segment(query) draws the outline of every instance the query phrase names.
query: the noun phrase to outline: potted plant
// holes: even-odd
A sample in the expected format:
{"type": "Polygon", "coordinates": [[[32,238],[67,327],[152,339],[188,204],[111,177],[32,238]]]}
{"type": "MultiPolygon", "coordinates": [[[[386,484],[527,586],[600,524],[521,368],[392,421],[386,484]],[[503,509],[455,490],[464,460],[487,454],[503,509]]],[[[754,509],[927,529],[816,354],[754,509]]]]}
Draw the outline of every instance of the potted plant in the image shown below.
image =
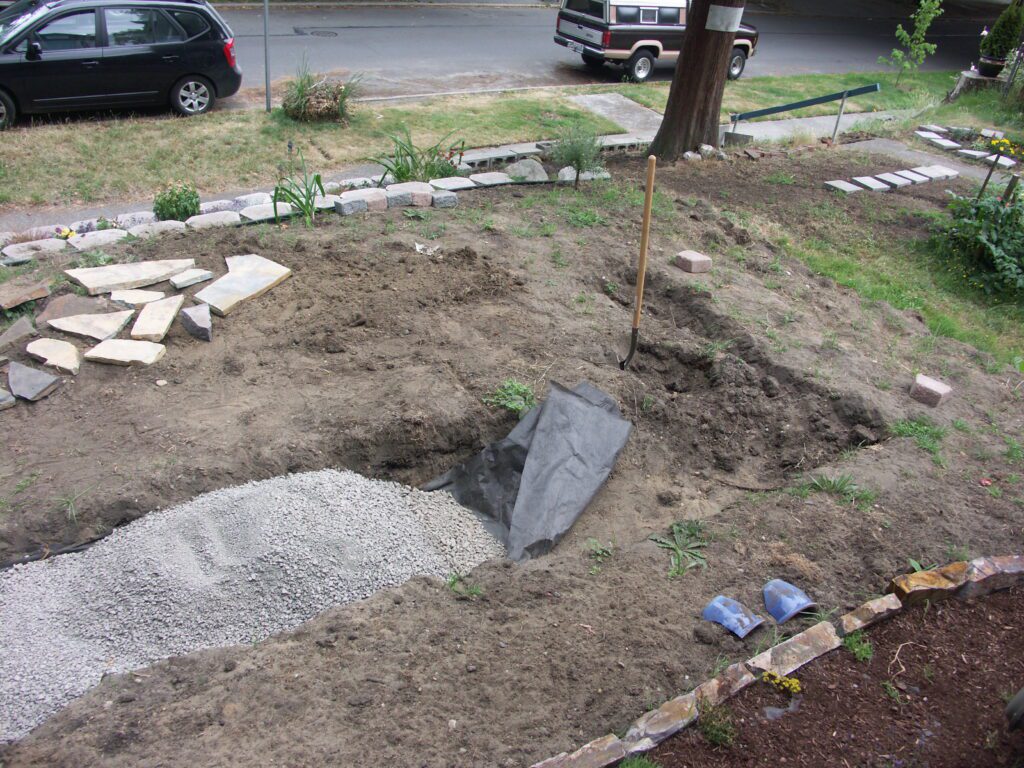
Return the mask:
{"type": "Polygon", "coordinates": [[[1006,63],[1007,56],[1017,47],[1024,25],[1024,7],[1019,0],[1014,1],[1002,12],[990,31],[983,37],[980,47],[980,60],[977,68],[981,75],[987,77],[997,77],[1006,63]]]}

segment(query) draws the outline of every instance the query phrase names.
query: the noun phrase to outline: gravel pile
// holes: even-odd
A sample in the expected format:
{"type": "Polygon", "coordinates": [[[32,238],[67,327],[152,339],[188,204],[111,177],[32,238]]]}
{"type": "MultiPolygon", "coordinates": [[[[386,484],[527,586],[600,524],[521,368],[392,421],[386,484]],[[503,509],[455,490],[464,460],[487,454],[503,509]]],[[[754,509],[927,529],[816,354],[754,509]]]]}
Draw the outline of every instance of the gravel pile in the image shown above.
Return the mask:
{"type": "Polygon", "coordinates": [[[367,479],[353,473],[327,470],[272,479],[203,495],[181,506],[149,514],[114,533],[86,551],[16,567],[0,575],[0,739],[7,741],[18,738],[100,680],[102,675],[136,669],[162,658],[208,647],[255,641],[295,626],[337,604],[357,600],[421,574],[445,577],[455,571],[465,572],[487,559],[504,556],[504,549],[473,516],[445,493],[425,493],[397,484],[367,479]]]}

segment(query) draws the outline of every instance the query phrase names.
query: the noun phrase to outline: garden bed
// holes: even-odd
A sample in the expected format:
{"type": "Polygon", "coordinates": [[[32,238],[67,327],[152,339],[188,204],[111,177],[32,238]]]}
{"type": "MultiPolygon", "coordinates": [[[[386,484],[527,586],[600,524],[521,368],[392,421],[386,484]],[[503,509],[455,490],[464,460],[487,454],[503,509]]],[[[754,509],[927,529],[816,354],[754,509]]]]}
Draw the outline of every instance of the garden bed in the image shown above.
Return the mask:
{"type": "Polygon", "coordinates": [[[659,174],[642,347],[628,374],[616,366],[628,343],[632,272],[639,235],[641,157],[615,159],[610,184],[473,190],[454,211],[394,210],[366,217],[324,218],[314,230],[254,226],[130,244],[111,252],[143,260],[187,255],[221,274],[224,256],[254,252],[290,267],[293,277],[214,325],[214,342],[197,342],[175,325],[163,360],[149,369],[90,367],[44,401],[2,414],[7,460],[0,469],[3,557],[88,540],[123,522],[210,490],[288,472],[338,467],[417,485],[508,433],[515,419],[481,402],[507,377],[532,384],[543,397],[546,380],[589,381],[614,396],[636,429],[609,482],[554,554],[522,566],[490,562],[470,574],[475,596],[455,593],[438,580],[419,579],[256,645],[205,651],[107,680],[2,754],[5,765],[119,765],[253,762],[454,766],[524,766],[624,726],[647,710],[706,678],[719,661],[749,659],[762,637],[733,640],[699,618],[701,607],[721,592],[755,607],[765,580],[782,577],[804,588],[825,608],[854,606],[909,563],[946,561],[951,550],[993,555],[1015,550],[1022,521],[1020,378],[999,364],[1024,348],[1012,314],[983,311],[986,299],[956,288],[919,244],[950,188],[968,190],[963,180],[872,196],[832,197],[821,182],[879,170],[869,159],[817,151],[797,157],[680,165],[659,174]],[[670,580],[668,555],[644,538],[682,519],[706,521],[708,567],[670,580]],[[953,398],[934,412],[908,399],[907,391],[916,371],[932,372],[955,387],[953,398]],[[686,247],[714,257],[712,273],[687,276],[669,260],[686,247]],[[58,500],[77,494],[77,524],[58,500]],[[417,253],[416,242],[443,246],[433,257],[417,253]],[[858,288],[861,295],[808,268],[808,264],[858,288]],[[814,475],[847,482],[814,485],[814,475]],[[970,338],[986,352],[949,337],[970,338]]]}

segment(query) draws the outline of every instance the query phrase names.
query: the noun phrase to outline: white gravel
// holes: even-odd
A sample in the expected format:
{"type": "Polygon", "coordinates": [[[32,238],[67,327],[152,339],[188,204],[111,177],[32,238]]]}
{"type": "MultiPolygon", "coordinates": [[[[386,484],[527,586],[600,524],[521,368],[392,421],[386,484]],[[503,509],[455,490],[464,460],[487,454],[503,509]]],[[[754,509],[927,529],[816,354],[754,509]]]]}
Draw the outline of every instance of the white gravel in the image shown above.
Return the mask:
{"type": "Polygon", "coordinates": [[[180,506],[150,514],[122,528],[84,552],[18,566],[0,574],[0,741],[16,740],[99,681],[103,675],[136,669],[163,658],[209,647],[255,641],[298,625],[334,605],[363,598],[420,574],[444,577],[505,554],[502,545],[446,493],[426,493],[393,483],[370,480],[354,473],[329,470],[281,477],[206,494],[180,506]]]}

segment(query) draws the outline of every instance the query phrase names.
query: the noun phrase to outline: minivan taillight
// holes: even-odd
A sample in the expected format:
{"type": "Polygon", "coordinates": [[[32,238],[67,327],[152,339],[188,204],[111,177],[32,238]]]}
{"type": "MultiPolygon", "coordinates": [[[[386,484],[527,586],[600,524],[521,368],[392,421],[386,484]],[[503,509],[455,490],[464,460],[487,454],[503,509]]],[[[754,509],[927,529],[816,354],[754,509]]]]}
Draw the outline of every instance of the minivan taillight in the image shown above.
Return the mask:
{"type": "Polygon", "coordinates": [[[606,49],[610,47],[611,43],[611,31],[607,29],[603,32],[602,39],[602,47],[606,49]]]}
{"type": "Polygon", "coordinates": [[[227,62],[230,67],[235,68],[237,61],[234,46],[235,42],[233,38],[229,38],[224,41],[223,52],[227,62]]]}

